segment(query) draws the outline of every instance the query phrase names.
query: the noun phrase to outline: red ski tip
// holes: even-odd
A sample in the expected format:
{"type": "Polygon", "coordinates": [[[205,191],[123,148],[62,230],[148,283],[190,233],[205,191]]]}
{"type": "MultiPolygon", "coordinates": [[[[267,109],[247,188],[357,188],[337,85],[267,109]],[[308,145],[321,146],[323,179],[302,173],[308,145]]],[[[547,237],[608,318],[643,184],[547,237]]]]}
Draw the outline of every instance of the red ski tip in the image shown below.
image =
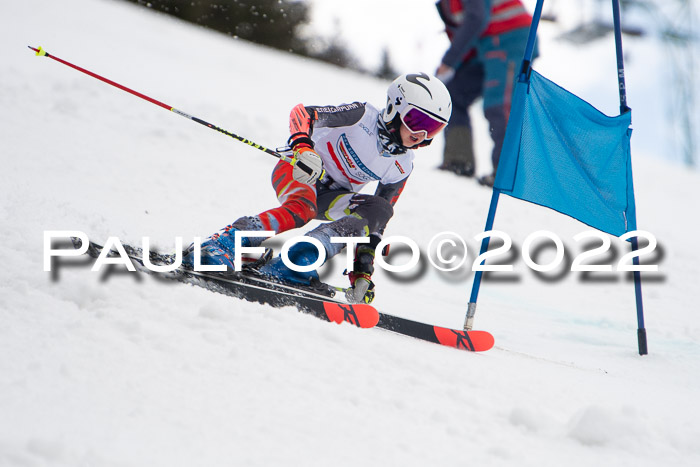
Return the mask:
{"type": "Polygon", "coordinates": [[[334,322],[339,324],[345,321],[361,328],[372,328],[379,322],[379,314],[373,306],[365,304],[344,304],[329,302],[324,302],[324,308],[329,321],[334,322]]]}
{"type": "Polygon", "coordinates": [[[435,334],[440,344],[464,350],[475,351],[486,351],[492,348],[495,343],[494,337],[489,333],[485,331],[460,331],[436,326],[434,329],[435,334]]]}

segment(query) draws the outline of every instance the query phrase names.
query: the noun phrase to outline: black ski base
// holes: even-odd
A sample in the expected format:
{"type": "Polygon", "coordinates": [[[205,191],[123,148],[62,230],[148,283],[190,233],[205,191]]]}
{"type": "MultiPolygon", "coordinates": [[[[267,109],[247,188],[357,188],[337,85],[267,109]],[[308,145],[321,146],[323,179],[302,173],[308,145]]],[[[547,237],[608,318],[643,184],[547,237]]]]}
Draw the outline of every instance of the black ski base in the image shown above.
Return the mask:
{"type": "MultiPolygon", "coordinates": [[[[238,272],[200,272],[180,267],[170,272],[155,272],[144,265],[142,249],[126,245],[122,245],[130,261],[139,271],[199,287],[225,295],[278,308],[288,306],[294,307],[303,312],[324,320],[339,323],[344,321],[360,327],[366,328],[375,326],[379,318],[378,312],[372,306],[364,304],[350,304],[332,299],[336,291],[329,286],[321,283],[315,286],[304,287],[293,286],[268,278],[261,277],[250,270],[238,272]]],[[[165,255],[149,251],[149,259],[152,266],[166,266],[173,263],[176,255],[165,255]]],[[[90,241],[86,254],[98,259],[104,247],[90,241]]],[[[72,239],[75,248],[79,248],[83,245],[79,238],[72,239]]],[[[117,251],[112,250],[107,253],[110,258],[120,256],[117,251]]]]}
{"type": "MultiPolygon", "coordinates": [[[[155,272],[144,265],[142,249],[123,244],[124,250],[134,266],[140,271],[205,288],[211,291],[234,297],[275,307],[292,306],[303,312],[313,315],[324,320],[340,323],[344,321],[363,328],[376,327],[425,341],[468,351],[486,351],[494,346],[494,337],[486,331],[475,331],[457,330],[435,326],[391,315],[380,313],[371,305],[363,304],[350,304],[334,299],[335,289],[322,283],[307,287],[287,284],[271,278],[258,276],[251,267],[240,272],[215,273],[209,272],[200,272],[180,267],[170,272],[155,272]]],[[[149,254],[150,264],[160,266],[172,264],[176,256],[160,254],[151,251],[149,254]]],[[[104,247],[90,241],[86,254],[98,259],[104,247]]],[[[72,238],[75,249],[81,248],[82,244],[80,239],[72,238]]],[[[107,255],[111,257],[119,256],[118,252],[111,250],[107,255]]]]}

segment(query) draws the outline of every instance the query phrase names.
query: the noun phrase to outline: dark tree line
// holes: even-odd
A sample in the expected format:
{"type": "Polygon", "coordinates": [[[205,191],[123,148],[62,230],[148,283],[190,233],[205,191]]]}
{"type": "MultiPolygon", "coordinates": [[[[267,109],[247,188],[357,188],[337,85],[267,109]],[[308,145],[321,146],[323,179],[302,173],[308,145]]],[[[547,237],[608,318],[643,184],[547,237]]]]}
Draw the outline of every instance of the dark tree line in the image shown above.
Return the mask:
{"type": "MultiPolygon", "coordinates": [[[[302,37],[301,28],[309,23],[310,8],[307,3],[299,0],[126,0],[154,10],[166,13],[189,22],[222,32],[230,36],[293,53],[317,59],[343,67],[363,71],[357,60],[339,39],[328,40],[317,37],[302,37]]],[[[383,77],[394,76],[386,51],[381,69],[372,74],[383,77]]]]}

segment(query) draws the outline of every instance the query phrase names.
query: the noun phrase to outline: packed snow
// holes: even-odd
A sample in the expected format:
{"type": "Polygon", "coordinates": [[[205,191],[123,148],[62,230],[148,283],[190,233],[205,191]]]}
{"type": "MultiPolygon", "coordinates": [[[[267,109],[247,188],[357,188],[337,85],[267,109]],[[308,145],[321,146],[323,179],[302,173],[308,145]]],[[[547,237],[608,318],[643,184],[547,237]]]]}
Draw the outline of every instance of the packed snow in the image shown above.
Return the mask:
{"type": "MultiPolygon", "coordinates": [[[[523,466],[700,466],[700,410],[696,400],[700,383],[700,326],[697,319],[699,174],[672,164],[637,141],[655,137],[654,115],[636,115],[632,147],[639,228],[653,233],[660,245],[644,261],[658,264],[659,272],[644,273],[643,293],[650,355],[638,356],[634,285],[624,273],[533,272],[520,256],[524,240],[534,231],[551,230],[563,240],[569,260],[586,249],[572,238],[589,228],[571,218],[503,195],[494,226],[514,239],[511,253],[501,259],[514,265],[513,273],[494,273],[482,283],[474,327],[494,334],[496,347],[485,353],[469,353],[392,334],[324,322],[290,308],[276,309],[119,269],[91,272],[90,261],[55,260],[51,273],[44,271],[44,231],[80,230],[99,243],[114,235],[125,243],[138,244],[145,235],[161,250],[173,249],[175,237],[207,236],[242,215],[258,213],[277,204],[269,179],[275,158],[28,50],[41,45],[46,51],[269,148],[286,142],[289,110],[298,103],[321,105],[364,100],[382,107],[387,82],[236,40],[127,3],[108,0],[25,1],[4,3],[0,17],[0,132],[2,167],[0,198],[0,465],[5,466],[438,465],[523,466]]],[[[492,193],[473,181],[438,171],[442,140],[417,153],[416,166],[386,234],[409,236],[422,248],[421,268],[402,274],[376,273],[377,307],[385,313],[458,329],[462,328],[473,277],[471,266],[492,193]],[[457,272],[441,273],[426,260],[430,238],[448,230],[466,239],[470,259],[457,272]]],[[[585,89],[584,78],[565,65],[578,51],[551,41],[536,68],[565,87],[585,89]]],[[[606,99],[608,114],[617,110],[613,47],[611,42],[593,47],[605,54],[594,73],[611,75],[612,91],[583,98],[606,99]]],[[[644,56],[638,56],[627,72],[630,107],[647,98],[644,56]]],[[[488,170],[489,143],[478,107],[474,113],[481,173],[488,170]]],[[[343,257],[325,267],[322,278],[335,285],[345,285],[343,257]]],[[[614,266],[629,247],[613,238],[614,251],[601,260],[614,266]]],[[[407,249],[398,247],[389,262],[400,264],[408,260],[407,249]]],[[[553,250],[545,248],[537,261],[545,264],[553,250]]],[[[267,242],[279,250],[282,240],[267,242]]]]}

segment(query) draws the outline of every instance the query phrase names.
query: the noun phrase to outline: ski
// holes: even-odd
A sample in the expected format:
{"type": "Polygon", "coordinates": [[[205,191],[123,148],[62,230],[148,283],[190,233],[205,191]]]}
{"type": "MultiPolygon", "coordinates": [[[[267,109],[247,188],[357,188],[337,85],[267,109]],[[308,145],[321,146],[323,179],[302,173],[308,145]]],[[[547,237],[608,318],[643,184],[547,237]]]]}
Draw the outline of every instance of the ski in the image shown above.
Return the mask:
{"type": "Polygon", "coordinates": [[[478,330],[456,330],[427,324],[395,316],[380,313],[378,322],[376,327],[418,339],[462,350],[478,352],[490,350],[494,345],[495,341],[493,335],[486,331],[478,330]]]}
{"type": "MultiPolygon", "coordinates": [[[[347,322],[362,328],[370,328],[375,326],[379,318],[377,310],[369,304],[349,304],[333,300],[334,291],[329,287],[303,289],[264,279],[245,273],[223,273],[199,272],[180,267],[171,272],[154,272],[144,266],[142,249],[123,244],[124,249],[132,263],[139,271],[158,276],[201,287],[211,291],[257,303],[266,304],[276,308],[288,306],[294,307],[303,312],[324,320],[337,323],[347,322]]],[[[151,264],[160,266],[173,263],[175,255],[164,255],[150,251],[149,257],[151,264]]],[[[87,254],[96,259],[101,253],[104,247],[93,242],[89,242],[87,254]]],[[[73,244],[78,249],[81,245],[81,239],[73,238],[73,244]]],[[[120,256],[117,252],[112,250],[108,253],[110,257],[120,256]]]]}
{"type": "MultiPolygon", "coordinates": [[[[201,287],[211,291],[241,299],[277,307],[292,306],[303,312],[324,320],[337,323],[347,322],[362,328],[370,328],[375,327],[413,338],[462,350],[477,352],[486,351],[494,347],[494,338],[488,331],[474,330],[456,330],[432,325],[379,312],[373,306],[366,304],[350,304],[335,299],[336,289],[320,282],[316,287],[292,285],[256,275],[251,268],[245,268],[240,272],[217,273],[196,271],[180,267],[171,272],[155,272],[144,266],[143,249],[123,244],[124,251],[137,269],[146,273],[201,287]]],[[[175,258],[175,254],[160,254],[150,250],[149,257],[151,264],[160,266],[172,264],[175,258]]],[[[99,257],[103,250],[102,246],[90,241],[86,254],[94,258],[99,257]]],[[[75,249],[81,247],[81,239],[72,238],[75,249]]],[[[112,250],[107,255],[114,257],[120,254],[112,250]]]]}

